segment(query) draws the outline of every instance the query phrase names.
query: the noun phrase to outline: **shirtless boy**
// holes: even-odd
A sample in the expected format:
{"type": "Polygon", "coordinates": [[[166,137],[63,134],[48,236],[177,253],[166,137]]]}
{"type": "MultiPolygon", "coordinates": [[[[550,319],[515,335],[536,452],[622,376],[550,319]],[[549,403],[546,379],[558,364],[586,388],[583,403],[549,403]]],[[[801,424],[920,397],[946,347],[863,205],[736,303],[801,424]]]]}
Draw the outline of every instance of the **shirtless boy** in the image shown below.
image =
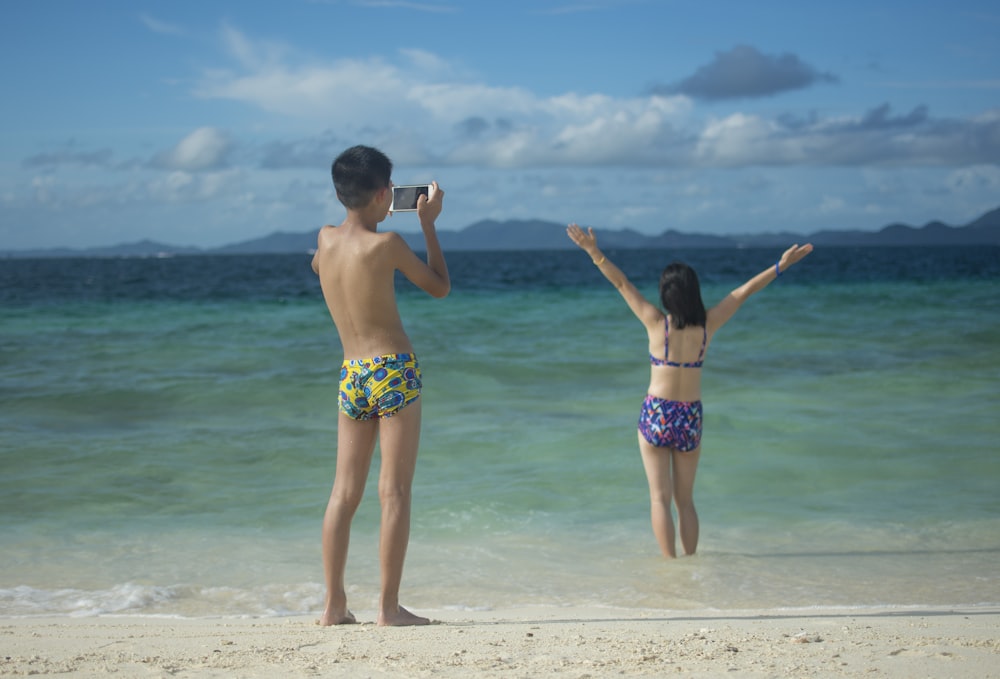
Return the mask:
{"type": "Polygon", "coordinates": [[[410,526],[411,494],[421,425],[421,373],[414,350],[403,327],[395,300],[394,275],[397,269],[419,288],[439,299],[450,293],[449,275],[434,226],[442,209],[444,192],[433,182],[428,195],[419,197],[417,212],[426,243],[427,261],[420,260],[398,233],[377,231],[392,203],[391,161],[377,149],[358,145],[343,152],[332,164],[332,177],[337,196],[348,211],[342,225],[322,227],[312,264],[345,353],[340,375],[336,473],[323,524],[322,544],[327,591],[325,609],[318,623],[329,625],[357,622],[347,606],[344,578],[352,519],[361,501],[377,439],[380,445],[381,465],[378,487],[381,509],[379,554],[381,573],[381,589],[377,625],[425,625],[430,621],[401,607],[398,598],[410,526]]]}

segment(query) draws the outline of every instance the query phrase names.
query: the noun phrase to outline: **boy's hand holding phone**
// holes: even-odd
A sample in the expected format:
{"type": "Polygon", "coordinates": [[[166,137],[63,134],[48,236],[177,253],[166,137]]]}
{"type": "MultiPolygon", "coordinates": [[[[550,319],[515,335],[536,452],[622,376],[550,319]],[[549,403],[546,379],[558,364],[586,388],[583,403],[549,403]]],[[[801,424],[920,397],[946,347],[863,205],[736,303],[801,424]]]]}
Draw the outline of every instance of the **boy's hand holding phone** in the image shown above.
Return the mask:
{"type": "Polygon", "coordinates": [[[390,208],[390,212],[411,211],[416,211],[418,206],[418,200],[421,195],[428,196],[430,185],[422,184],[424,185],[405,185],[393,186],[393,199],[390,208]]]}
{"type": "Polygon", "coordinates": [[[422,227],[433,226],[443,207],[443,200],[444,192],[435,181],[429,185],[428,194],[418,197],[417,204],[417,211],[422,227]]]}

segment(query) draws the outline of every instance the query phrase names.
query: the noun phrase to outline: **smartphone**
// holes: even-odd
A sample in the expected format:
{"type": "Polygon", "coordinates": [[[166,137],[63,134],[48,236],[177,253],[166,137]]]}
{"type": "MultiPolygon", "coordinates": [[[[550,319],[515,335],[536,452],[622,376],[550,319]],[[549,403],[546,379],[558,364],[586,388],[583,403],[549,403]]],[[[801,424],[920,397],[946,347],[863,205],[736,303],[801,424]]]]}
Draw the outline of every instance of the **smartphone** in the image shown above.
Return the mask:
{"type": "Polygon", "coordinates": [[[390,212],[403,211],[416,211],[418,198],[421,195],[429,196],[429,185],[402,185],[393,187],[393,197],[392,204],[390,208],[390,212]]]}

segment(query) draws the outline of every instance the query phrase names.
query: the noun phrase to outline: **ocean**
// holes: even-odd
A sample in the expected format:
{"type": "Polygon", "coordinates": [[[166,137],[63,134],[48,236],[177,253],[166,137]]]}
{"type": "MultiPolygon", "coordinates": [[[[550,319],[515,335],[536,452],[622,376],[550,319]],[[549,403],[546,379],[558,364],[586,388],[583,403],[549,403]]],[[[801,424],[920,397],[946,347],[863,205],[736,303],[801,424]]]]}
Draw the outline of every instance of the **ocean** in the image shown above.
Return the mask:
{"type": "MultiPolygon", "coordinates": [[[[697,556],[663,560],[649,527],[648,498],[634,427],[649,375],[644,332],[618,295],[580,251],[446,253],[454,284],[450,297],[435,301],[401,280],[398,303],[424,372],[423,432],[414,489],[412,532],[400,600],[412,610],[496,610],[537,605],[716,610],[830,607],[1000,605],[1000,248],[821,248],[749,302],[715,338],[704,367],[705,434],[696,490],[702,535],[697,556]]],[[[0,617],[47,615],[284,616],[319,614],[323,600],[320,525],[333,478],[340,346],[306,254],[112,259],[0,259],[0,617]]],[[[776,259],[777,249],[607,252],[652,301],[660,269],[676,257],[698,269],[708,305],[776,259]]],[[[377,608],[378,455],[354,527],[347,574],[350,607],[360,614],[377,608]]]]}

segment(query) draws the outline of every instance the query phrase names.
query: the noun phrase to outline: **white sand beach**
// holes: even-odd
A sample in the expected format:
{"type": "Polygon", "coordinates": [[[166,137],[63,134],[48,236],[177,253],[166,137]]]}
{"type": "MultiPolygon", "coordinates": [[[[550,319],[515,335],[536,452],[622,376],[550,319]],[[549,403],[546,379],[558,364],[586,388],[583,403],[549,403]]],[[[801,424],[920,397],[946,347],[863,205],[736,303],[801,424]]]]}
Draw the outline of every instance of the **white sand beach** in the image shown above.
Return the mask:
{"type": "Polygon", "coordinates": [[[635,676],[732,677],[920,677],[977,678],[1000,677],[1000,608],[809,609],[754,611],[682,611],[549,607],[494,611],[415,611],[433,618],[435,625],[419,628],[380,628],[373,624],[374,615],[358,610],[359,625],[319,628],[311,617],[186,619],[148,617],[30,618],[0,620],[0,676],[55,675],[66,677],[116,676],[121,677],[534,677],[557,676],[584,678],[635,676]]]}

